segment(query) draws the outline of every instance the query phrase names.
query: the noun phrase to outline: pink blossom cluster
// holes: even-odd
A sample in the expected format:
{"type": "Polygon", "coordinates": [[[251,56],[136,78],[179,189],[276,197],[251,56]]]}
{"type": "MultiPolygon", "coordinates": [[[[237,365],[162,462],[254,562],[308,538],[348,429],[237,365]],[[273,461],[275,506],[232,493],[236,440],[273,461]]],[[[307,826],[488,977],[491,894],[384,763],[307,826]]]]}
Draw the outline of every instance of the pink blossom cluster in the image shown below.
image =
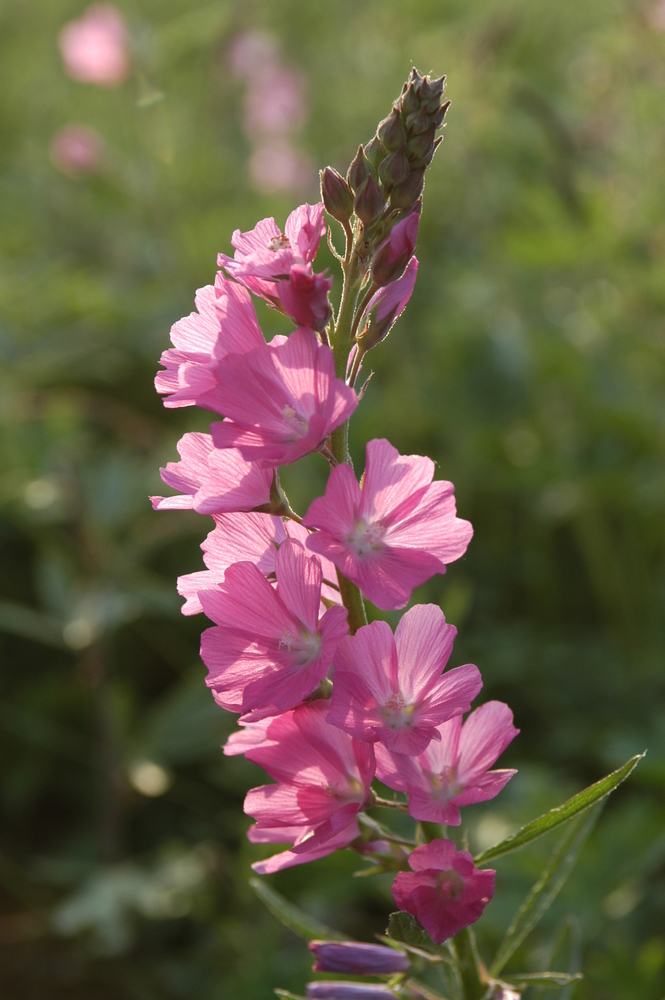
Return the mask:
{"type": "Polygon", "coordinates": [[[252,145],[249,167],[250,177],[254,186],[260,191],[269,193],[275,191],[302,191],[311,188],[315,174],[309,159],[297,143],[297,136],[307,120],[306,82],[304,74],[283,64],[276,39],[265,31],[249,30],[236,36],[230,46],[227,55],[228,66],[233,76],[245,85],[243,105],[243,128],[252,145]]]}
{"type": "MultiPolygon", "coordinates": [[[[202,633],[201,652],[213,696],[221,707],[240,716],[240,727],[224,747],[227,755],[242,754],[262,767],[273,781],[248,792],[244,811],[256,821],[247,834],[253,843],[288,846],[252,867],[263,874],[317,859],[349,845],[381,857],[395,845],[367,839],[363,815],[377,803],[373,778],[408,797],[405,807],[416,820],[460,825],[460,807],[492,799],[515,772],[491,768],[516,733],[508,706],[490,701],[462,719],[483,686],[479,670],[472,663],[449,668],[456,631],[436,604],[415,605],[405,612],[394,632],[385,621],[352,622],[345,596],[350,586],[383,611],[405,608],[414,589],[464,555],[473,533],[470,523],[457,517],[453,484],[434,479],[435,465],[428,457],[401,454],[384,438],[367,443],[364,473],[359,480],[350,463],[333,459],[331,435],[345,424],[360,402],[351,376],[340,377],[326,331],[331,315],[328,297],[332,280],[312,270],[324,227],[323,205],[302,205],[289,215],[283,233],[271,218],[232,236],[233,256],[220,254],[216,282],[196,292],[196,310],[174,324],[155,384],[167,407],[200,406],[220,415],[207,433],[186,433],[177,446],[181,458],[161,470],[163,480],[177,495],[151,498],[156,509],[190,509],[214,517],[214,527],[203,544],[205,569],[179,577],[184,614],[205,613],[213,624],[202,633]],[[279,468],[319,451],[332,465],[324,495],[314,500],[302,519],[292,511],[279,483],[279,468]],[[266,342],[257,320],[252,296],[260,297],[292,319],[294,331],[266,342]]],[[[396,875],[393,895],[400,908],[416,916],[439,943],[478,918],[493,892],[494,872],[477,870],[468,854],[442,838],[400,856],[411,868],[396,875]]],[[[417,270],[412,241],[400,274],[368,299],[368,323],[392,324],[409,300],[417,270]]],[[[397,246],[384,252],[394,260],[403,252],[404,233],[395,226],[397,246]]],[[[352,959],[362,966],[363,948],[352,959]]]]}

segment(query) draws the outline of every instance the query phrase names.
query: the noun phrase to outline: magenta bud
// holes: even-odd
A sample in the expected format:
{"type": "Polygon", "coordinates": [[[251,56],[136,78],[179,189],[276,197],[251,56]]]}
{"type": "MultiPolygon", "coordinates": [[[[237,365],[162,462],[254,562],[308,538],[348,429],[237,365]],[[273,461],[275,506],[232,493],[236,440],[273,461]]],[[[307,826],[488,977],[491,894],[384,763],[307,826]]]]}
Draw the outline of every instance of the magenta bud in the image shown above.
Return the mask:
{"type": "Polygon", "coordinates": [[[388,285],[379,289],[372,297],[367,307],[368,323],[359,341],[360,348],[364,353],[374,347],[386,338],[392,327],[406,307],[411,297],[417,276],[418,260],[414,255],[409,262],[402,276],[388,285]]]}
{"type": "Polygon", "coordinates": [[[320,174],[322,199],[326,210],[332,217],[341,222],[348,222],[353,211],[353,194],[348,184],[337,171],[330,167],[326,167],[320,174]]]}
{"type": "Polygon", "coordinates": [[[358,190],[354,202],[354,209],[355,213],[365,226],[370,225],[380,214],[384,207],[385,203],[384,197],[379,186],[372,176],[369,175],[358,190]]]}
{"type": "Polygon", "coordinates": [[[422,194],[424,186],[424,170],[413,170],[406,181],[394,187],[390,195],[390,205],[392,209],[407,210],[412,207],[422,194]]]}
{"type": "Polygon", "coordinates": [[[358,151],[347,172],[347,180],[351,188],[355,191],[363,184],[370,172],[364,153],[362,144],[360,145],[358,151]]]}
{"type": "Polygon", "coordinates": [[[410,170],[409,163],[404,153],[400,150],[392,153],[383,160],[379,167],[379,177],[384,186],[388,187],[392,187],[403,182],[408,178],[410,170]]]}
{"type": "Polygon", "coordinates": [[[373,975],[393,974],[407,971],[411,964],[406,954],[401,951],[381,945],[350,942],[326,941],[310,941],[309,948],[317,959],[313,971],[373,975]]]}
{"type": "Polygon", "coordinates": [[[385,149],[389,152],[393,152],[402,149],[406,142],[406,132],[398,109],[394,107],[390,115],[380,123],[377,129],[377,136],[385,149]]]}
{"type": "Polygon", "coordinates": [[[387,998],[395,998],[395,993],[388,987],[383,985],[337,981],[321,981],[307,984],[307,1000],[387,1000],[387,998]]]}
{"type": "Polygon", "coordinates": [[[314,274],[310,265],[292,265],[288,280],[277,281],[276,285],[280,301],[285,312],[300,326],[319,331],[323,330],[331,318],[332,311],[328,297],[334,279],[326,277],[324,273],[314,274]]]}
{"type": "Polygon", "coordinates": [[[404,219],[396,224],[388,237],[375,253],[371,266],[371,278],[378,287],[382,287],[391,283],[401,276],[414,252],[418,233],[419,217],[419,211],[415,210],[404,219]]]}

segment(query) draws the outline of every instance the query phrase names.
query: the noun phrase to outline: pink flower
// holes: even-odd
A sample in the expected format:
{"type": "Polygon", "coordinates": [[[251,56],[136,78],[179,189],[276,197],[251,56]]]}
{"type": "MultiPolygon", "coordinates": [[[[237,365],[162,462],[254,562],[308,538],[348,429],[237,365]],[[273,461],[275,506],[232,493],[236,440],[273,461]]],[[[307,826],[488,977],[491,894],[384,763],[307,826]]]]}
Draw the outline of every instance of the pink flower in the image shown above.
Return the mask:
{"type": "Polygon", "coordinates": [[[269,739],[266,732],[273,721],[272,717],[255,722],[249,722],[241,723],[242,728],[231,734],[222,749],[226,756],[243,755],[249,750],[263,746],[274,745],[275,741],[269,739]]]}
{"type": "Polygon", "coordinates": [[[273,720],[266,731],[272,745],[246,750],[246,757],[260,765],[278,784],[251,789],[245,800],[245,812],[258,821],[247,835],[253,843],[294,843],[293,848],[252,866],[258,873],[265,874],[322,857],[348,845],[359,836],[357,816],[364,806],[374,774],[374,755],[371,747],[326,724],[325,719],[329,705],[327,701],[316,701],[302,706],[273,720]]]}
{"type": "Polygon", "coordinates": [[[107,3],[96,3],[87,8],[81,19],[69,22],[60,31],[58,43],[67,74],[76,81],[91,83],[106,87],[116,87],[123,83],[130,72],[128,50],[128,33],[124,18],[116,7],[107,3]]]}
{"type": "Polygon", "coordinates": [[[50,160],[57,169],[68,176],[75,178],[88,174],[96,173],[102,165],[105,151],[104,143],[96,131],[85,125],[70,124],[59,130],[52,139],[49,149],[50,160]]]}
{"type": "Polygon", "coordinates": [[[350,417],[358,402],[356,392],[335,376],[334,359],[331,349],[320,343],[313,331],[300,329],[274,347],[253,350],[243,355],[230,355],[220,364],[217,374],[218,386],[211,406],[226,414],[227,419],[211,426],[214,444],[219,448],[235,447],[247,458],[263,466],[274,466],[292,463],[304,455],[317,450],[328,435],[350,417]]]}
{"type": "Polygon", "coordinates": [[[314,274],[310,265],[292,265],[288,281],[277,281],[277,291],[284,310],[298,325],[318,331],[323,330],[331,318],[332,310],[328,297],[332,286],[333,278],[325,278],[325,274],[314,274]]]}
{"type": "Polygon", "coordinates": [[[503,751],[519,732],[513,725],[513,716],[508,706],[498,701],[490,701],[472,712],[463,724],[461,716],[457,716],[439,726],[440,741],[433,740],[422,754],[416,757],[395,753],[382,746],[376,746],[377,776],[392,789],[408,793],[410,815],[419,820],[457,826],[461,821],[459,807],[489,800],[496,796],[517,771],[513,770],[489,770],[503,751]]]}
{"type": "Polygon", "coordinates": [[[325,233],[324,206],[321,202],[315,205],[304,204],[292,212],[287,219],[283,235],[276,225],[274,218],[267,218],[257,223],[253,230],[243,233],[239,229],[234,232],[231,241],[235,251],[233,259],[220,252],[217,265],[224,268],[230,276],[256,294],[277,305],[279,299],[275,284],[278,279],[288,279],[292,265],[310,264],[315,258],[321,238],[325,233]]]}
{"type": "Polygon", "coordinates": [[[182,461],[168,463],[160,472],[162,480],[168,485],[183,492],[179,495],[165,498],[156,496],[150,498],[155,510],[177,509],[193,509],[202,514],[213,514],[252,510],[269,502],[273,473],[271,469],[261,468],[255,463],[248,461],[235,449],[220,450],[214,448],[211,435],[195,432],[184,434],[177,446],[182,461]]]}
{"type": "Polygon", "coordinates": [[[437,839],[416,849],[408,856],[412,872],[399,872],[393,886],[393,898],[399,907],[417,918],[435,943],[440,944],[477,920],[492,897],[494,890],[495,870],[477,870],[470,854],[465,851],[458,851],[451,840],[437,839]]]}
{"type": "Polygon", "coordinates": [[[305,81],[303,75],[274,62],[265,64],[251,76],[244,103],[244,127],[249,136],[281,135],[299,131],[304,124],[307,116],[307,109],[305,97],[305,81]]]}
{"type": "Polygon", "coordinates": [[[249,293],[242,287],[218,273],[214,285],[197,290],[195,300],[197,310],[173,325],[171,329],[171,341],[174,346],[163,353],[159,361],[167,370],[158,372],[155,381],[156,391],[169,397],[163,403],[168,408],[196,405],[206,407],[217,386],[216,372],[219,361],[229,353],[239,353],[266,346],[249,293]]]}
{"type": "Polygon", "coordinates": [[[347,731],[357,739],[370,742],[381,741],[390,750],[400,754],[416,755],[422,753],[432,740],[442,739],[437,727],[443,722],[466,711],[482,686],[480,673],[475,665],[462,666],[442,674],[448,661],[457,629],[446,623],[442,610],[434,605],[417,605],[410,609],[399,622],[394,636],[387,622],[374,621],[339,643],[334,659],[334,685],[329,722],[347,731]]]}
{"type": "MultiPolygon", "coordinates": [[[[269,194],[275,192],[282,191],[300,194],[313,188],[316,181],[316,171],[309,157],[288,138],[273,138],[260,142],[255,148],[249,160],[249,174],[254,188],[260,192],[269,194]]],[[[248,286],[251,279],[245,279],[248,286]]],[[[263,296],[272,301],[271,296],[263,296]]]]}
{"type": "Polygon", "coordinates": [[[380,287],[385,286],[393,282],[402,275],[414,252],[418,233],[420,211],[416,210],[394,226],[388,238],[377,250],[372,260],[371,269],[371,275],[375,284],[380,287]]]}
{"type": "MultiPolygon", "coordinates": [[[[239,514],[222,514],[215,516],[215,526],[201,546],[207,570],[191,573],[178,578],[178,592],[187,599],[181,610],[186,615],[197,614],[203,610],[198,596],[200,591],[213,589],[224,582],[226,570],[236,562],[249,560],[254,563],[265,577],[275,577],[275,558],[278,547],[291,536],[304,545],[308,534],[307,529],[292,521],[284,522],[281,517],[260,513],[239,514]]],[[[323,557],[317,557],[321,562],[323,574],[322,597],[337,604],[342,603],[336,581],[335,566],[323,557]]]]}
{"type": "Polygon", "coordinates": [[[275,555],[276,591],[252,562],[237,562],[226,569],[224,582],[215,589],[200,591],[199,597],[203,610],[217,625],[202,634],[201,656],[209,671],[206,683],[217,692],[219,703],[228,710],[245,714],[252,721],[292,708],[313,692],[327,674],[338,642],[347,633],[346,610],[340,606],[331,608],[319,619],[322,577],[320,561],[308,557],[300,542],[288,538],[275,555]]]}
{"type": "Polygon", "coordinates": [[[232,74],[238,79],[250,79],[254,75],[261,72],[265,67],[278,65],[279,57],[277,41],[272,35],[262,31],[250,30],[241,33],[234,38],[228,50],[228,61],[232,74]]]}
{"type": "Polygon", "coordinates": [[[369,600],[379,607],[387,610],[405,607],[413,589],[437,573],[445,573],[445,565],[463,556],[473,533],[472,524],[456,517],[453,484],[443,481],[432,482],[435,464],[427,457],[402,455],[385,439],[374,439],[366,445],[366,467],[361,489],[349,465],[341,464],[333,469],[326,486],[325,496],[314,500],[304,519],[305,525],[321,529],[309,537],[307,547],[330,558],[344,575],[355,583],[369,600]]]}
{"type": "Polygon", "coordinates": [[[317,960],[312,971],[373,975],[383,975],[406,971],[411,967],[411,962],[405,953],[396,949],[382,945],[362,943],[351,941],[335,941],[313,940],[307,945],[317,960]]]}
{"type": "Polygon", "coordinates": [[[369,350],[385,339],[394,324],[406,307],[411,297],[417,276],[418,260],[415,256],[410,260],[402,277],[380,289],[373,295],[368,304],[366,312],[369,322],[360,340],[361,349],[369,350]]]}

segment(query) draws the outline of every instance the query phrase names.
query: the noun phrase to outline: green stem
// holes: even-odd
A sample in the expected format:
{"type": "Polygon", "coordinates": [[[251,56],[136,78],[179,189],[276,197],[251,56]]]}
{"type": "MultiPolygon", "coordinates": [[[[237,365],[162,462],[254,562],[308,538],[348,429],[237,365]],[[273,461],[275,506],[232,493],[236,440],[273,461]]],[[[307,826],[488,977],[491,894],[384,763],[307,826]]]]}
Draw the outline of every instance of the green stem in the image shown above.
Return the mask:
{"type": "Polygon", "coordinates": [[[349,580],[337,569],[337,574],[340,592],[343,604],[348,613],[348,621],[350,633],[355,634],[359,628],[368,624],[362,595],[358,587],[349,580]]]}
{"type": "Polygon", "coordinates": [[[465,1000],[483,1000],[488,990],[488,981],[487,972],[478,952],[474,934],[472,928],[468,927],[458,933],[453,940],[458,959],[458,966],[462,981],[465,1000]]]}

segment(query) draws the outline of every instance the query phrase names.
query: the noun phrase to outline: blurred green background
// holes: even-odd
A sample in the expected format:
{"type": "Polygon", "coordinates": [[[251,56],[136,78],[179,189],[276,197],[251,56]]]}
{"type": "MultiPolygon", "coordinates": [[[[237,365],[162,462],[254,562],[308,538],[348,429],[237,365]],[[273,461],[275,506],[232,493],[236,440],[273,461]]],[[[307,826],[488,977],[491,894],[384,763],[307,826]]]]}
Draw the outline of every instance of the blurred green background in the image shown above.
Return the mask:
{"type": "MultiPolygon", "coordinates": [[[[192,310],[194,289],[214,280],[216,252],[228,251],[231,232],[272,214],[280,225],[299,201],[316,199],[315,169],[329,163],[342,170],[388,110],[411,66],[449,76],[450,109],[444,142],[428,175],[419,244],[420,274],[411,305],[387,342],[367,359],[375,374],[352,426],[352,449],[360,466],[366,438],[385,435],[403,452],[430,454],[456,486],[459,510],[476,528],[467,556],[414,595],[414,601],[437,601],[460,630],[452,662],[477,662],[489,696],[509,701],[522,734],[501,761],[521,771],[497,801],[467,810],[471,846],[483,847],[647,747],[650,754],[607,806],[570,882],[513,967],[544,968],[550,932],[568,926],[587,975],[574,1000],[660,1000],[665,992],[665,552],[665,173],[665,6],[641,0],[337,0],[333,5],[291,0],[117,0],[131,28],[134,74],[116,90],[77,83],[64,74],[57,32],[86,8],[79,0],[1,0],[0,5],[0,552],[0,762],[0,992],[10,1000],[263,1000],[278,985],[301,993],[311,964],[305,946],[267,914],[246,883],[261,849],[245,842],[244,791],[263,780],[259,769],[218,749],[235,722],[209,700],[197,646],[204,619],[180,617],[174,577],[201,567],[199,545],[213,521],[190,513],[152,513],[146,496],[162,491],[158,474],[184,430],[206,429],[205,412],[163,410],[151,384],[171,323],[192,310]],[[274,185],[256,160],[267,127],[248,124],[248,83],[231,63],[239,39],[250,37],[271,48],[303,90],[282,141],[298,167],[274,185]],[[94,171],[62,171],[52,137],[71,122],[94,128],[104,151],[94,171]]],[[[347,851],[268,880],[314,916],[367,941],[385,928],[391,880],[351,879],[358,857],[347,851]]],[[[482,948],[496,941],[551,848],[541,843],[497,863],[497,893],[479,926],[482,948]]],[[[301,511],[323,488],[326,462],[315,456],[285,471],[289,499],[301,511]]],[[[266,334],[284,329],[278,316],[260,308],[266,334]]],[[[332,257],[324,247],[318,258],[336,273],[332,257]]]]}

